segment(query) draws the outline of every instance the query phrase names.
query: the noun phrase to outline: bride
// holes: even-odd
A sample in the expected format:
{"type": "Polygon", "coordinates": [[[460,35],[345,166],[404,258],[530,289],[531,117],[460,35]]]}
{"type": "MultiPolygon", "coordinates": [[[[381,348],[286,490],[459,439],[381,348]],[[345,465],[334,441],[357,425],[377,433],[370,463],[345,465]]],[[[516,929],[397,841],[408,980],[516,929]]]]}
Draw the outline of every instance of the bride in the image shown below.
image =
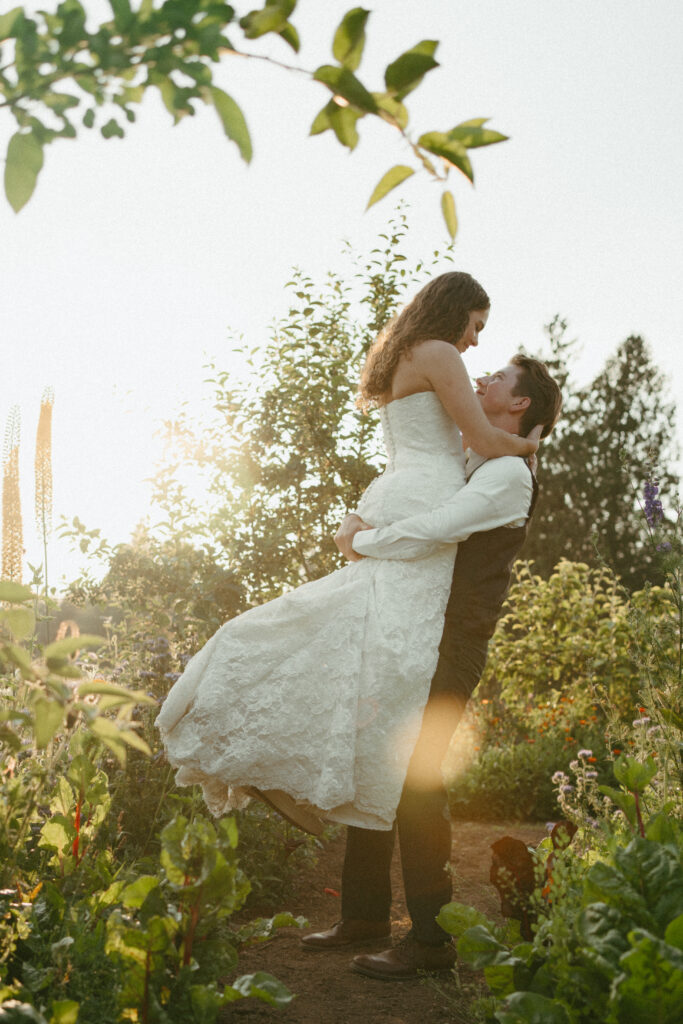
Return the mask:
{"type": "MultiPolygon", "coordinates": [[[[384,831],[391,828],[435,668],[456,550],[454,545],[415,562],[361,559],[228,621],[191,660],[167,696],[156,722],[179,785],[201,784],[207,805],[214,816],[245,805],[253,795],[266,800],[308,831],[321,831],[320,819],[384,831]]],[[[369,351],[361,379],[359,404],[365,409],[378,406],[388,460],[385,471],[366,489],[356,512],[377,527],[443,504],[465,481],[462,434],[478,453],[487,457],[532,454],[537,443],[491,426],[475,398],[461,355],[477,342],[487,322],[490,303],[485,291],[468,273],[450,272],[433,279],[381,333],[369,351]]]]}

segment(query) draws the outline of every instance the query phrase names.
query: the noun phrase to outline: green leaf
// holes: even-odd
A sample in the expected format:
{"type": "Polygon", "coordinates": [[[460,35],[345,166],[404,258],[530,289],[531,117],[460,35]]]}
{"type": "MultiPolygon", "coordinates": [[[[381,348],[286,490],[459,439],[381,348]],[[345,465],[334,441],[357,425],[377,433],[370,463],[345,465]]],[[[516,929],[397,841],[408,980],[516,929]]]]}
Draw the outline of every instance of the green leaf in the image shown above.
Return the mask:
{"type": "Polygon", "coordinates": [[[0,601],[11,603],[18,603],[27,601],[32,599],[37,595],[34,595],[31,589],[21,584],[10,581],[2,581],[0,584],[0,601]]]}
{"type": "Polygon", "coordinates": [[[36,186],[38,175],[43,165],[43,151],[42,147],[33,134],[26,134],[17,132],[11,138],[8,146],[4,178],[5,192],[10,204],[15,212],[19,212],[31,197],[36,186]]]}
{"type": "Polygon", "coordinates": [[[77,636],[71,636],[61,640],[49,644],[44,650],[44,655],[46,659],[58,659],[66,657],[75,653],[82,649],[92,649],[102,645],[105,641],[105,637],[89,634],[84,634],[77,636]]]}
{"type": "Polygon", "coordinates": [[[443,216],[451,239],[454,239],[457,233],[458,224],[454,198],[450,191],[445,191],[442,196],[441,201],[441,207],[443,216]]]}
{"type": "Polygon", "coordinates": [[[80,698],[92,694],[99,694],[119,697],[132,704],[143,703],[152,705],[156,703],[155,699],[149,696],[143,691],[139,690],[133,691],[129,690],[124,687],[114,683],[94,681],[86,681],[78,686],[77,691],[80,698]]]}
{"type": "Polygon", "coordinates": [[[491,964],[506,963],[511,961],[511,955],[508,949],[499,942],[494,937],[484,925],[479,924],[467,929],[461,937],[457,945],[458,955],[476,970],[491,964]]]}
{"type": "Polygon", "coordinates": [[[322,133],[332,127],[329,114],[330,105],[334,101],[329,101],[319,112],[316,116],[311,126],[309,134],[314,135],[322,133]]]}
{"type": "Polygon", "coordinates": [[[377,104],[373,96],[347,68],[341,68],[329,65],[323,65],[317,69],[313,76],[314,80],[318,81],[326,85],[335,95],[339,95],[358,108],[368,113],[377,113],[377,104]]]}
{"type": "Polygon", "coordinates": [[[82,121],[85,127],[89,129],[93,127],[95,120],[95,113],[94,109],[90,108],[84,113],[82,121]]]}
{"type": "Polygon", "coordinates": [[[650,782],[657,772],[657,765],[654,759],[650,755],[644,764],[633,758],[623,755],[614,762],[613,769],[614,775],[618,782],[631,792],[641,792],[650,782]]]}
{"type": "Polygon", "coordinates": [[[33,727],[36,738],[36,744],[40,750],[44,750],[56,731],[60,728],[65,716],[65,711],[57,700],[48,700],[44,697],[38,697],[34,705],[34,714],[33,727]]]}
{"type": "Polygon", "coordinates": [[[265,6],[262,10],[256,10],[249,13],[240,20],[240,24],[247,39],[254,39],[270,32],[280,33],[286,27],[288,15],[279,4],[265,6]]]}
{"type": "Polygon", "coordinates": [[[271,975],[265,972],[257,972],[254,974],[241,976],[232,983],[232,988],[246,998],[255,998],[277,1007],[284,1007],[292,1001],[293,995],[284,985],[271,975]]]}
{"type": "Polygon", "coordinates": [[[600,792],[609,797],[612,802],[623,812],[630,824],[635,826],[636,822],[636,809],[635,798],[630,793],[626,793],[608,786],[600,785],[598,788],[600,792]]]}
{"type": "Polygon", "coordinates": [[[30,657],[27,651],[17,645],[11,644],[3,644],[2,649],[3,657],[16,665],[19,669],[21,674],[24,679],[34,680],[39,677],[32,666],[30,657]]]}
{"type": "Polygon", "coordinates": [[[376,186],[368,202],[366,209],[368,209],[414,173],[413,169],[405,165],[396,165],[385,173],[376,186]]]}
{"type": "Polygon", "coordinates": [[[473,178],[473,170],[465,147],[457,141],[449,139],[448,134],[436,131],[422,134],[417,144],[435,155],[439,156],[456,167],[472,182],[473,178]]]}
{"type": "Polygon", "coordinates": [[[101,127],[100,132],[105,139],[116,137],[123,138],[125,133],[123,129],[114,118],[111,118],[101,127]]]}
{"type": "Polygon", "coordinates": [[[348,11],[344,16],[334,35],[332,51],[336,60],[345,67],[352,71],[356,70],[360,63],[365,43],[365,26],[370,12],[360,7],[348,11]]]}
{"type": "Polygon", "coordinates": [[[118,32],[125,33],[128,31],[135,20],[135,16],[131,9],[130,0],[109,0],[114,14],[114,23],[118,32]]]}
{"type": "Polygon", "coordinates": [[[395,61],[388,65],[385,71],[385,82],[387,89],[393,93],[397,98],[402,98],[418,86],[426,73],[439,65],[434,58],[434,54],[438,46],[438,41],[430,40],[423,40],[414,47],[400,55],[395,61]]]}
{"type": "Polygon", "coordinates": [[[136,732],[132,729],[121,729],[119,733],[120,738],[128,745],[151,757],[152,752],[145,740],[136,732]]]}
{"type": "Polygon", "coordinates": [[[283,29],[278,33],[288,44],[292,48],[294,52],[298,53],[300,48],[300,40],[297,28],[288,22],[283,29]]]}
{"type": "Polygon", "coordinates": [[[59,702],[38,696],[33,706],[34,714],[34,732],[37,746],[40,750],[45,748],[62,725],[64,718],[64,708],[59,702]]]}
{"type": "Polygon", "coordinates": [[[73,1000],[57,1000],[52,1002],[51,1011],[50,1024],[77,1024],[80,1004],[73,1000]]]}
{"type": "Polygon", "coordinates": [[[672,920],[667,926],[664,937],[667,943],[683,952],[683,913],[672,920]]]}
{"type": "MultiPolygon", "coordinates": [[[[475,124],[471,121],[460,124],[447,133],[448,138],[459,142],[469,149],[490,145],[507,140],[509,137],[499,132],[489,129],[485,129],[479,124],[475,124]]],[[[482,124],[489,119],[474,119],[481,120],[482,124]]]]}
{"type": "Polygon", "coordinates": [[[158,876],[154,875],[144,875],[139,877],[125,888],[121,895],[121,901],[125,907],[133,909],[140,908],[151,891],[160,885],[160,880],[158,876]]]}
{"type": "Polygon", "coordinates": [[[496,1011],[495,1016],[499,1024],[571,1024],[572,1019],[563,1005],[555,999],[550,999],[533,992],[515,992],[506,998],[502,1009],[496,1011]]]}
{"type": "Polygon", "coordinates": [[[401,129],[405,130],[409,120],[409,116],[408,111],[404,104],[391,94],[386,93],[373,93],[379,109],[379,115],[390,123],[396,123],[401,129]]]}
{"type": "Polygon", "coordinates": [[[22,7],[17,7],[0,16],[0,40],[4,40],[12,37],[14,32],[19,26],[15,24],[20,16],[22,23],[24,16],[22,7]]]}
{"type": "Polygon", "coordinates": [[[331,107],[329,115],[330,125],[340,143],[353,151],[358,142],[359,138],[355,123],[364,115],[351,106],[341,107],[333,99],[329,105],[331,107]]]}
{"type": "Polygon", "coordinates": [[[21,607],[18,607],[0,611],[0,617],[6,624],[15,639],[21,639],[31,634],[35,625],[35,619],[32,609],[21,607]]]}
{"type": "Polygon", "coordinates": [[[216,87],[211,87],[208,91],[222,124],[226,136],[236,144],[244,161],[248,163],[252,160],[252,146],[248,129],[244,116],[239,106],[227,93],[216,87]]]}
{"type": "Polygon", "coordinates": [[[470,928],[479,925],[489,929],[494,927],[493,923],[482,913],[473,907],[455,902],[452,902],[442,907],[436,919],[441,928],[454,937],[458,938],[470,928]]]}

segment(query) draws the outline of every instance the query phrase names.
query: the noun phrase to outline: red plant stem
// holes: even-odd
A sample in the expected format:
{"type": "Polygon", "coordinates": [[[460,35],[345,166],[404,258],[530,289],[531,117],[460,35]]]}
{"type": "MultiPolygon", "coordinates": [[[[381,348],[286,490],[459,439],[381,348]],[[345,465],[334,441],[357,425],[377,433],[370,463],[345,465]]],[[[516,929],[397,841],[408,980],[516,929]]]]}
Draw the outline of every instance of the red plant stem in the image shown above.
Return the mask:
{"type": "Polygon", "coordinates": [[[638,789],[633,790],[635,801],[635,807],[638,824],[640,833],[642,838],[645,838],[645,831],[640,809],[639,796],[638,789]]]}
{"type": "Polygon", "coordinates": [[[194,935],[199,919],[199,905],[201,894],[201,889],[197,896],[197,900],[192,906],[190,910],[190,922],[187,933],[185,937],[184,945],[183,966],[190,965],[194,935]]]}
{"type": "Polygon", "coordinates": [[[81,821],[81,801],[80,797],[76,805],[74,823],[76,835],[72,845],[72,855],[74,856],[77,866],[80,862],[79,849],[79,845],[81,821]]]}

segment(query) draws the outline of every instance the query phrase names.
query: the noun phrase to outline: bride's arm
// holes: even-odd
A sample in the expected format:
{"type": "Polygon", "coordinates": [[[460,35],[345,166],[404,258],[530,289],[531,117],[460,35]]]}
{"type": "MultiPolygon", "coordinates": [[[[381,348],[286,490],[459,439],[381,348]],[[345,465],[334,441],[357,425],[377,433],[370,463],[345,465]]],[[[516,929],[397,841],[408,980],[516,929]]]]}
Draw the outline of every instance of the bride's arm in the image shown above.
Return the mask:
{"type": "Polygon", "coordinates": [[[491,425],[476,398],[460,353],[450,344],[440,341],[427,341],[414,348],[412,355],[413,370],[432,387],[446,410],[475,451],[487,459],[504,455],[527,456],[538,450],[538,441],[528,438],[523,438],[491,425]]]}

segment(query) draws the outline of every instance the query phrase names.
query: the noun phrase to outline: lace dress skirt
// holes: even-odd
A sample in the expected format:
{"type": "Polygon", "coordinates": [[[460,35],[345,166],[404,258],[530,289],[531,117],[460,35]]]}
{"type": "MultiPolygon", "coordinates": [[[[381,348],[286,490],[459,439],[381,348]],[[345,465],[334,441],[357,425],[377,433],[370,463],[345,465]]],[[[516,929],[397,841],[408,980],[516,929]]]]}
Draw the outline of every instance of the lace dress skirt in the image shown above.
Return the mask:
{"type": "MultiPolygon", "coordinates": [[[[169,694],[157,721],[179,785],[201,784],[209,808],[216,816],[246,803],[245,788],[279,789],[320,809],[328,820],[377,829],[391,829],[436,664],[455,555],[454,546],[421,560],[407,562],[363,559],[228,621],[193,658],[169,694]]],[[[422,393],[386,406],[382,417],[389,458],[387,469],[367,490],[357,511],[368,521],[377,526],[426,510],[443,501],[464,483],[464,461],[458,433],[433,393],[422,393]]]]}

